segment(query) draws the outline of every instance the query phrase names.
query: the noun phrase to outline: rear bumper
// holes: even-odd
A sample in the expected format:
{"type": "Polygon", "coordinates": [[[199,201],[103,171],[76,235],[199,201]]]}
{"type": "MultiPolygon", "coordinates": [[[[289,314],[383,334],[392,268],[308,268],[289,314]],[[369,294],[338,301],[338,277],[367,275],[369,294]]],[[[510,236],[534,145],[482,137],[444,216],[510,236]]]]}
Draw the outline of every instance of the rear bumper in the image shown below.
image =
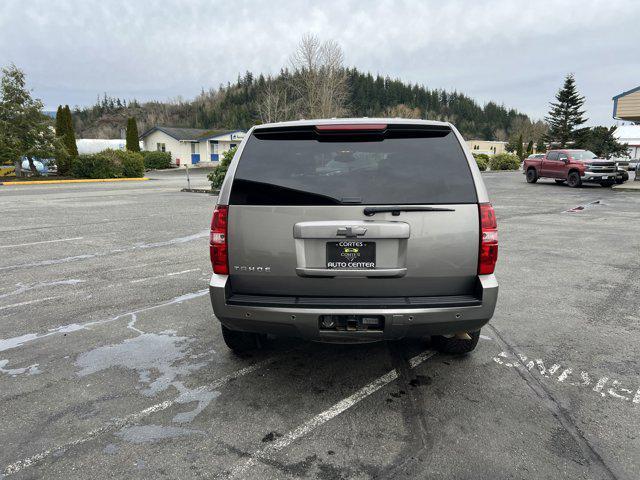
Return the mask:
{"type": "Polygon", "coordinates": [[[235,305],[227,303],[228,293],[228,276],[213,274],[210,284],[210,295],[214,313],[221,323],[231,329],[251,332],[303,338],[309,340],[329,342],[368,342],[435,335],[444,335],[464,331],[474,331],[479,329],[489,321],[493,315],[498,295],[498,284],[494,275],[479,275],[478,303],[474,305],[449,305],[445,307],[435,306],[415,308],[409,305],[405,307],[387,306],[383,308],[375,308],[359,306],[354,308],[308,307],[294,307],[252,304],[248,305],[235,305]],[[321,330],[319,325],[320,315],[384,315],[384,329],[380,331],[335,331],[321,330]]]}

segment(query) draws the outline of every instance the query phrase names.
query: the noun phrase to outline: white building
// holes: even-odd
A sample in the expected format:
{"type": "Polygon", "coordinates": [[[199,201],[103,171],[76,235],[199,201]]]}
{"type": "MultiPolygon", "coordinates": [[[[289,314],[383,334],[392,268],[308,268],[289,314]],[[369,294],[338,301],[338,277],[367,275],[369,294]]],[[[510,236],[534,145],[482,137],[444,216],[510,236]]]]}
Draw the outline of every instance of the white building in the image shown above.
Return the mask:
{"type": "Polygon", "coordinates": [[[640,125],[624,125],[616,127],[612,135],[621,143],[626,143],[628,146],[628,150],[629,154],[632,159],[640,159],[640,125]]]}
{"type": "Polygon", "coordinates": [[[501,141],[472,140],[471,140],[466,140],[468,147],[473,153],[480,154],[492,155],[504,153],[506,152],[506,148],[507,142],[501,141]]]}
{"type": "MultiPolygon", "coordinates": [[[[77,139],[76,143],[79,154],[93,154],[101,152],[108,149],[117,150],[126,150],[126,140],[122,139],[77,139]]],[[[142,142],[140,142],[140,146],[142,149],[142,142]]]]}
{"type": "Polygon", "coordinates": [[[216,163],[221,159],[221,155],[241,142],[245,134],[243,130],[212,130],[166,127],[158,126],[150,129],[140,136],[143,146],[143,150],[153,150],[170,152],[173,163],[179,166],[183,165],[208,164],[216,163]]]}

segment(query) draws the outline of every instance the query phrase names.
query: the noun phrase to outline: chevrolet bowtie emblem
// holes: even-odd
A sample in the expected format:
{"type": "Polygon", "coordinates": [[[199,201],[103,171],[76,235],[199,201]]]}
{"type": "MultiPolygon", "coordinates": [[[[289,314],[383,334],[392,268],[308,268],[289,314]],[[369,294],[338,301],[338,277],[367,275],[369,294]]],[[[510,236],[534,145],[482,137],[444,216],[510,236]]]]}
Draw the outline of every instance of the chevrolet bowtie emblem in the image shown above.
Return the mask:
{"type": "Polygon", "coordinates": [[[349,226],[347,227],[342,227],[338,228],[337,233],[338,236],[344,236],[348,238],[354,238],[365,235],[368,229],[364,227],[353,227],[349,226]]]}

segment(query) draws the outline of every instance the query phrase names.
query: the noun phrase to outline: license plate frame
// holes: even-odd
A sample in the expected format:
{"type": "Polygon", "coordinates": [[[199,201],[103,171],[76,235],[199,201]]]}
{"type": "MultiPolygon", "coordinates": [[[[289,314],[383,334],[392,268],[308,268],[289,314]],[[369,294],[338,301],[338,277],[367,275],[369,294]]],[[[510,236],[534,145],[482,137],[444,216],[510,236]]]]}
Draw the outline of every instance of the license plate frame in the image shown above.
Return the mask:
{"type": "Polygon", "coordinates": [[[326,269],[332,269],[355,270],[371,270],[376,268],[376,242],[355,240],[336,241],[326,242],[326,269]]]}

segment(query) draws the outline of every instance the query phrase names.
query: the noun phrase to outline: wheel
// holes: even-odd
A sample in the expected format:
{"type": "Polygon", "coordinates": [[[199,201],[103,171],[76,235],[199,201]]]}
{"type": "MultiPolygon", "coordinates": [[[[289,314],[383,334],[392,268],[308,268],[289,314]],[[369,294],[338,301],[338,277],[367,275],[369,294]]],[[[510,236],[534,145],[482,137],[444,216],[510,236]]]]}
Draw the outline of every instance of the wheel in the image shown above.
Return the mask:
{"type": "Polygon", "coordinates": [[[570,172],[567,179],[567,183],[570,187],[575,188],[577,188],[581,186],[582,182],[579,173],[574,171],[575,172],[570,172]]]}
{"type": "Polygon", "coordinates": [[[555,179],[555,182],[558,184],[564,184],[565,182],[565,180],[563,179],[555,179]]]}
{"type": "Polygon", "coordinates": [[[609,187],[613,186],[616,182],[615,180],[607,180],[601,182],[601,186],[606,188],[609,187]]]}
{"type": "Polygon", "coordinates": [[[236,353],[243,353],[255,350],[259,347],[259,335],[254,333],[232,330],[222,325],[221,326],[223,338],[227,347],[234,351],[236,353]]]}
{"type": "Polygon", "coordinates": [[[526,173],[526,179],[527,183],[536,183],[538,179],[538,175],[536,170],[534,169],[536,168],[529,168],[526,173]]]}
{"type": "Polygon", "coordinates": [[[442,336],[433,336],[431,340],[435,349],[442,353],[455,354],[464,354],[473,351],[477,345],[480,334],[479,330],[475,332],[469,332],[470,340],[459,339],[454,337],[449,338],[442,336]]]}

